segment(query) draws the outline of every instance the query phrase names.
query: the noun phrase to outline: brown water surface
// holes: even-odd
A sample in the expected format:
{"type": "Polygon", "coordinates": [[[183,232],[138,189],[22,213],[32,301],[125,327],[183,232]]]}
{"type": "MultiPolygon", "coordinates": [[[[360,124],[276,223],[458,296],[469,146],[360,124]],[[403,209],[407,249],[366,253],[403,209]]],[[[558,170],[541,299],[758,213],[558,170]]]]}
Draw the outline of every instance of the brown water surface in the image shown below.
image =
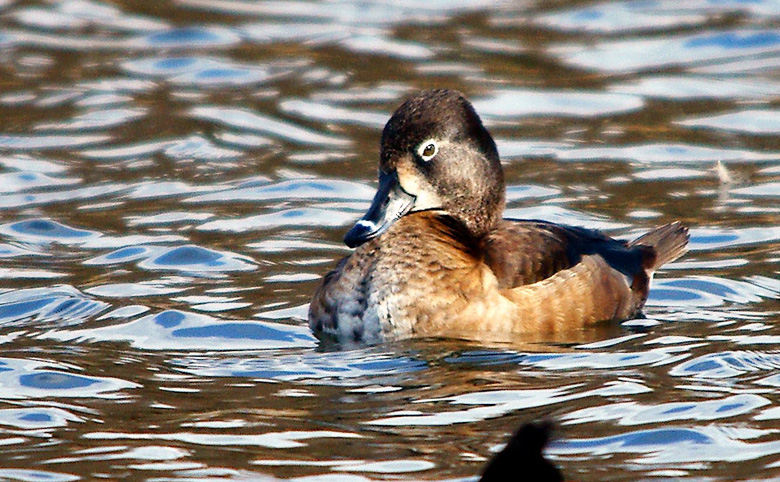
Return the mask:
{"type": "Polygon", "coordinates": [[[0,479],[29,481],[110,480],[248,480],[349,481],[469,479],[520,423],[545,417],[558,420],[558,438],[549,451],[570,480],[780,480],[780,325],[780,3],[776,0],[666,0],[598,2],[464,1],[269,1],[207,0],[98,2],[78,0],[0,2],[0,479]],[[658,273],[644,319],[590,329],[553,343],[488,346],[449,341],[421,340],[341,351],[319,345],[303,321],[317,280],[347,251],[340,239],[373,197],[379,134],[391,111],[409,94],[427,87],[459,88],[470,97],[496,138],[507,171],[509,217],[528,217],[599,228],[624,238],[677,218],[692,227],[691,254],[658,273]]]}

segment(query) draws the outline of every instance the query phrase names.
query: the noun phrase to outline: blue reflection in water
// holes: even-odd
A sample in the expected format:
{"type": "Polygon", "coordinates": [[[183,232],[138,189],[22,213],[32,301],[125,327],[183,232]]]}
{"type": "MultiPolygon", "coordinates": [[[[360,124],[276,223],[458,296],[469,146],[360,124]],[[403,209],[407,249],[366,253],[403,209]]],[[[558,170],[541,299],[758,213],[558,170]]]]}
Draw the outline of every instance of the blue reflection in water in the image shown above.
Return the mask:
{"type": "Polygon", "coordinates": [[[681,414],[687,412],[689,412],[695,409],[695,405],[691,404],[690,405],[686,405],[682,406],[672,407],[662,411],[663,414],[681,414]]]}
{"type": "Polygon", "coordinates": [[[91,231],[72,228],[57,222],[47,219],[33,219],[0,226],[5,232],[12,233],[16,233],[43,239],[56,240],[84,239],[96,236],[98,233],[91,231]]]}
{"type": "Polygon", "coordinates": [[[623,353],[589,351],[570,353],[531,353],[523,355],[518,362],[523,365],[530,365],[550,370],[613,369],[658,364],[672,356],[668,353],[662,350],[651,349],[646,351],[623,353]]]}
{"type": "Polygon", "coordinates": [[[76,324],[107,309],[109,304],[89,298],[71,286],[63,285],[49,288],[36,288],[10,291],[0,294],[0,326],[27,320],[44,321],[52,322],[57,321],[64,325],[76,324]]]}
{"type": "Polygon", "coordinates": [[[682,443],[689,443],[710,445],[714,442],[711,437],[691,429],[672,428],[670,429],[654,429],[644,430],[613,436],[588,439],[559,441],[555,444],[557,449],[574,451],[580,449],[592,449],[598,447],[609,447],[613,449],[620,447],[638,448],[671,445],[682,443]]]}
{"type": "Polygon", "coordinates": [[[575,14],[575,18],[579,20],[593,20],[601,18],[604,16],[604,13],[596,10],[584,10],[575,14]]]}
{"type": "MultiPolygon", "coordinates": [[[[117,378],[82,375],[53,370],[51,365],[27,359],[2,358],[0,362],[0,387],[3,387],[2,395],[4,400],[25,399],[33,399],[41,397],[76,397],[80,398],[99,397],[114,397],[117,391],[139,387],[135,384],[117,378]]],[[[0,424],[23,425],[64,425],[67,420],[80,420],[63,410],[48,408],[25,413],[18,411],[31,409],[0,410],[0,424]],[[54,418],[47,421],[46,416],[54,418]]]]}
{"type": "Polygon", "coordinates": [[[159,256],[153,260],[154,264],[162,266],[202,265],[211,266],[219,266],[225,263],[221,262],[224,257],[223,255],[214,251],[195,246],[184,246],[172,250],[159,256]]]}
{"type": "Polygon", "coordinates": [[[162,77],[174,83],[193,84],[204,86],[220,85],[224,83],[237,84],[245,84],[262,82],[268,79],[272,72],[279,74],[290,71],[271,67],[245,64],[224,59],[208,57],[154,57],[131,60],[123,63],[122,67],[131,74],[156,77],[162,77]]]}
{"type": "Polygon", "coordinates": [[[175,57],[163,58],[155,57],[153,58],[148,58],[132,60],[123,63],[122,67],[130,72],[156,76],[157,75],[174,75],[183,73],[200,67],[204,64],[212,63],[209,59],[193,57],[175,57]]]}
{"type": "Polygon", "coordinates": [[[695,243],[704,245],[711,244],[723,245],[740,240],[740,236],[736,234],[730,233],[724,233],[722,234],[716,234],[710,235],[702,234],[695,236],[695,243]]]}
{"type": "Polygon", "coordinates": [[[243,271],[257,269],[250,258],[227,252],[222,252],[193,245],[186,245],[175,247],[139,246],[121,248],[108,254],[99,256],[86,261],[85,264],[95,265],[106,264],[114,264],[141,259],[139,266],[146,269],[169,269],[183,271],[216,271],[220,272],[231,271],[243,271]]]}
{"type": "Polygon", "coordinates": [[[0,469],[0,479],[5,480],[15,480],[25,482],[73,482],[81,479],[81,477],[75,475],[69,474],[37,470],[19,469],[0,469]]]}
{"type": "Polygon", "coordinates": [[[273,328],[273,327],[256,323],[224,323],[216,325],[180,329],[172,331],[171,335],[175,337],[190,338],[218,338],[228,340],[232,339],[294,342],[299,340],[306,341],[310,341],[310,336],[273,328]]]}
{"type": "Polygon", "coordinates": [[[18,419],[31,422],[48,422],[53,420],[53,417],[51,415],[44,413],[31,413],[20,416],[18,419]]]}
{"type": "Polygon", "coordinates": [[[44,298],[42,299],[4,304],[0,305],[0,324],[4,321],[13,321],[27,316],[37,311],[53,302],[53,298],[44,298]]]}
{"type": "Polygon", "coordinates": [[[130,258],[146,252],[148,248],[134,247],[128,247],[112,252],[105,256],[105,259],[111,260],[124,259],[130,258]]]}
{"type": "Polygon", "coordinates": [[[720,33],[692,39],[686,42],[685,46],[694,48],[701,47],[715,46],[730,49],[740,49],[760,47],[767,47],[776,45],[780,45],[780,33],[768,31],[751,34],[742,34],[731,32],[720,33]]]}
{"type": "Polygon", "coordinates": [[[155,257],[141,262],[139,266],[149,269],[172,269],[192,271],[221,271],[244,270],[254,270],[255,266],[230,253],[225,253],[193,245],[187,245],[174,248],[168,248],[155,257]]]}
{"type": "Polygon", "coordinates": [[[65,390],[89,387],[98,383],[98,380],[76,375],[59,372],[49,371],[41,371],[35,373],[19,376],[19,383],[23,386],[33,388],[52,390],[65,390]]]}
{"type": "Polygon", "coordinates": [[[711,353],[688,360],[674,367],[670,371],[671,376],[680,376],[702,378],[728,378],[735,377],[748,372],[769,371],[775,371],[780,368],[780,353],[755,351],[726,351],[722,352],[711,353]]]}
{"type": "Polygon", "coordinates": [[[85,261],[85,264],[93,264],[97,265],[104,264],[114,264],[131,261],[150,256],[153,254],[157,253],[163,248],[144,246],[132,246],[118,249],[107,254],[96,257],[85,261]]]}
{"type": "Polygon", "coordinates": [[[173,46],[177,47],[219,45],[231,43],[237,41],[237,36],[230,35],[227,30],[208,29],[195,27],[188,27],[153,33],[144,37],[145,41],[149,44],[160,47],[169,47],[173,46]]]}
{"type": "Polygon", "coordinates": [[[726,412],[732,410],[741,408],[742,406],[738,404],[726,404],[728,405],[723,405],[723,406],[716,409],[716,412],[726,412]]]}
{"type": "Polygon", "coordinates": [[[158,60],[154,62],[155,67],[161,70],[180,70],[191,66],[197,63],[198,59],[190,57],[180,57],[178,58],[170,58],[158,60]]]}
{"type": "Polygon", "coordinates": [[[699,307],[718,306],[727,302],[744,303],[751,303],[758,302],[765,298],[773,299],[778,297],[778,290],[770,283],[764,283],[759,279],[741,281],[711,276],[690,276],[685,278],[657,280],[650,292],[647,306],[656,306],[673,305],[699,307]]]}
{"type": "Polygon", "coordinates": [[[175,311],[166,311],[159,314],[154,317],[155,323],[165,328],[172,328],[179,325],[184,321],[186,317],[183,313],[175,311]]]}
{"type": "Polygon", "coordinates": [[[213,68],[204,70],[196,74],[196,78],[211,79],[223,79],[235,77],[241,77],[250,73],[249,71],[245,71],[237,69],[221,68],[213,68]]]}
{"type": "Polygon", "coordinates": [[[205,315],[175,310],[169,310],[153,315],[148,315],[129,322],[89,329],[52,330],[42,334],[40,338],[49,338],[65,340],[128,341],[138,348],[172,350],[234,350],[291,348],[312,347],[316,345],[316,340],[307,326],[302,326],[261,321],[244,322],[226,321],[205,315]]]}
{"type": "Polygon", "coordinates": [[[663,301],[692,302],[698,300],[702,300],[702,296],[692,291],[657,288],[652,288],[650,295],[653,301],[663,301]]]}

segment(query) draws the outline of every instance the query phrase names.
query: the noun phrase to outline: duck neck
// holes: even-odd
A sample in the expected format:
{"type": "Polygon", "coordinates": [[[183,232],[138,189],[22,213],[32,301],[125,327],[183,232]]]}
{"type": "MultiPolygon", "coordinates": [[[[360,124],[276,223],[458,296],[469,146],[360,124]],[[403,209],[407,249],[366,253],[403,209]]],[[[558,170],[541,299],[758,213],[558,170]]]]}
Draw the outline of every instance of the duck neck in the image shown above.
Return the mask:
{"type": "Polygon", "coordinates": [[[505,195],[502,182],[501,189],[493,189],[489,195],[475,199],[471,198],[467,199],[451,199],[449,206],[445,206],[445,210],[458,219],[467,227],[469,231],[476,239],[480,239],[486,236],[502,219],[505,205],[505,195]]]}

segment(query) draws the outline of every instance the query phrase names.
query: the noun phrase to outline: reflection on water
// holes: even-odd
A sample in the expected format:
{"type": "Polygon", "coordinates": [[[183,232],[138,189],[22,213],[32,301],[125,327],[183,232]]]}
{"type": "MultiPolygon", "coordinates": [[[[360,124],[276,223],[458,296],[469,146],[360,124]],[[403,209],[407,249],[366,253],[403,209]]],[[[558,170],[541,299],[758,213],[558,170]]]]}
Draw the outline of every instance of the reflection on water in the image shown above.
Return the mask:
{"type": "Polygon", "coordinates": [[[0,479],[27,481],[115,480],[131,474],[154,480],[462,480],[477,473],[484,460],[520,422],[549,417],[559,421],[558,439],[549,450],[571,480],[617,480],[694,477],[709,480],[769,480],[780,468],[780,445],[777,441],[780,296],[780,109],[780,4],[775,0],[612,1],[606,2],[370,1],[285,1],[184,0],[163,3],[56,0],[45,2],[0,2],[0,347],[0,479]],[[585,330],[554,341],[519,340],[517,345],[491,346],[425,339],[343,351],[314,339],[305,323],[309,296],[320,277],[347,251],[340,238],[373,198],[379,134],[392,109],[410,92],[433,86],[457,87],[470,96],[495,136],[506,167],[508,215],[600,228],[617,237],[632,238],[652,226],[680,218],[692,227],[691,254],[659,272],[643,318],[585,330]]]}

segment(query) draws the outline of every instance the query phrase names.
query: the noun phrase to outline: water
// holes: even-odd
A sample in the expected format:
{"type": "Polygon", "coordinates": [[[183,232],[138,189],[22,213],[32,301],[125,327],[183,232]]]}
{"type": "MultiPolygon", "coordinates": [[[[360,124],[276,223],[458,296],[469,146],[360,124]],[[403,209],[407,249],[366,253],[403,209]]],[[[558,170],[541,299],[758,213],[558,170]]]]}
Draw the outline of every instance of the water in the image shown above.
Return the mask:
{"type": "Polygon", "coordinates": [[[558,421],[557,439],[548,451],[570,480],[780,480],[780,349],[780,4],[775,0],[561,2],[264,1],[194,0],[103,3],[78,0],[0,3],[0,479],[25,481],[116,480],[469,480],[519,423],[546,417],[558,421]],[[317,281],[347,251],[340,238],[367,207],[373,193],[380,130],[394,108],[411,92],[434,86],[462,89],[473,101],[500,145],[508,182],[508,214],[594,227],[625,238],[678,218],[692,227],[691,253],[659,273],[643,319],[596,327],[552,341],[497,345],[423,339],[344,351],[320,345],[305,325],[307,303],[317,281]]]}

